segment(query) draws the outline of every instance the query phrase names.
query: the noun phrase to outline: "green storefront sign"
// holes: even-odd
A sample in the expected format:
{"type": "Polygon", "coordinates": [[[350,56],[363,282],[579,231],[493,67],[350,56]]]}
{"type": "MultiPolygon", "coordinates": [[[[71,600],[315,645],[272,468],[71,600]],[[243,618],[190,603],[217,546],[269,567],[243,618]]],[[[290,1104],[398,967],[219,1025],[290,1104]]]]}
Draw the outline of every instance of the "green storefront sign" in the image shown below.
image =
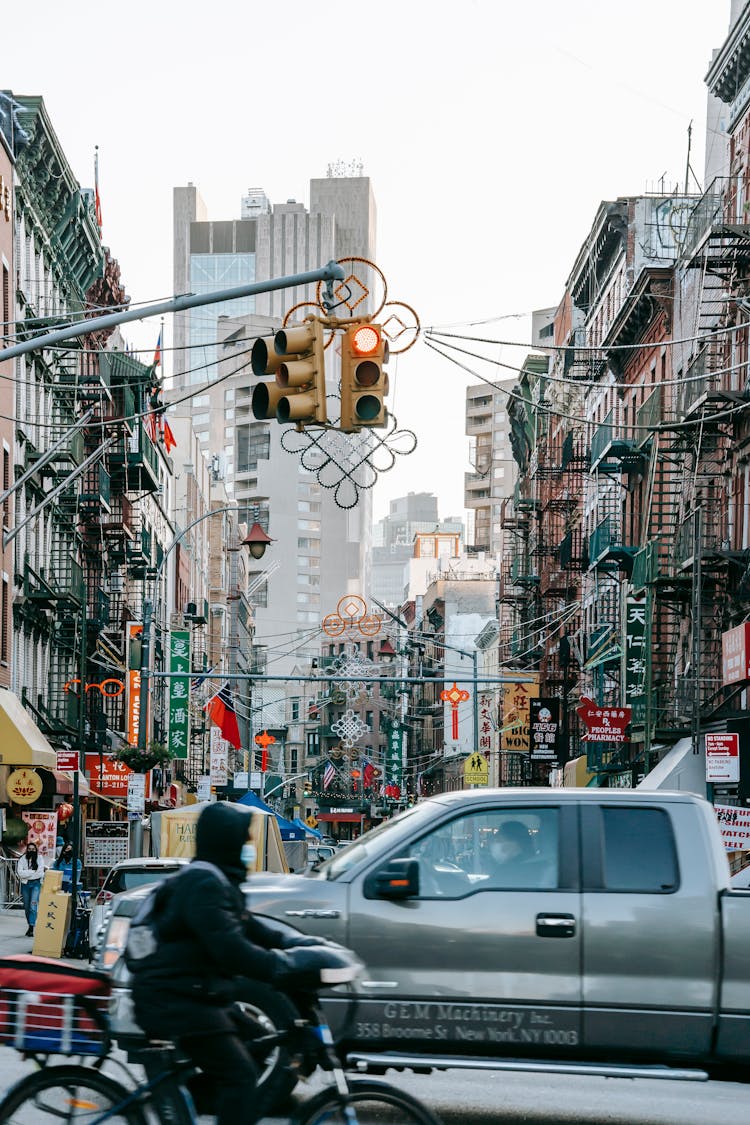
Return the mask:
{"type": "Polygon", "coordinates": [[[405,732],[400,720],[392,720],[389,725],[385,756],[385,780],[402,788],[403,784],[403,765],[405,732]]]}
{"type": "Polygon", "coordinates": [[[168,745],[173,757],[179,759],[187,759],[190,733],[189,712],[190,680],[190,633],[186,631],[172,631],[170,635],[169,652],[169,670],[173,673],[185,673],[180,675],[170,677],[169,682],[168,709],[169,723],[168,745]]]}

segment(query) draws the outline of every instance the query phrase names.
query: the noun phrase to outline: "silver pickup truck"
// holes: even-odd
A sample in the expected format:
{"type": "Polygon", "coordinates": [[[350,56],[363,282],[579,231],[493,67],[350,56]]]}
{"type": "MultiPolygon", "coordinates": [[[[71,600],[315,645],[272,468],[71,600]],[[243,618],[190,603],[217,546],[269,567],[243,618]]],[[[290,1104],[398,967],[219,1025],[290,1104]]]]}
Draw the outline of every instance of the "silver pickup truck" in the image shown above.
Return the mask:
{"type": "Polygon", "coordinates": [[[648,1077],[723,1072],[739,1077],[750,1062],[750,891],[731,890],[728,865],[711,805],[689,794],[607,790],[511,789],[459,791],[428,799],[366,835],[305,876],[256,875],[247,886],[252,911],[311,934],[323,935],[354,949],[366,966],[353,1022],[344,1027],[345,998],[332,993],[325,1002],[333,1025],[342,1035],[341,1052],[362,1069],[454,1067],[554,1070],[648,1077]]]}

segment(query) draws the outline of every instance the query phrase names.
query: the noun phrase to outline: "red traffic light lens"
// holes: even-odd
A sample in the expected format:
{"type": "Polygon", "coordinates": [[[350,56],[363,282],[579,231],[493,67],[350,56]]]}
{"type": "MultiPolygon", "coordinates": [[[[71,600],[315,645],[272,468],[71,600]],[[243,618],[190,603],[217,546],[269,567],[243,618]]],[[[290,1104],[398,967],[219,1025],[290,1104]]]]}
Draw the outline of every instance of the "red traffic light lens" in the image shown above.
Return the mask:
{"type": "Polygon", "coordinates": [[[362,325],[355,329],[351,335],[351,346],[353,351],[358,355],[370,355],[377,351],[380,347],[381,338],[378,329],[371,325],[362,325]]]}

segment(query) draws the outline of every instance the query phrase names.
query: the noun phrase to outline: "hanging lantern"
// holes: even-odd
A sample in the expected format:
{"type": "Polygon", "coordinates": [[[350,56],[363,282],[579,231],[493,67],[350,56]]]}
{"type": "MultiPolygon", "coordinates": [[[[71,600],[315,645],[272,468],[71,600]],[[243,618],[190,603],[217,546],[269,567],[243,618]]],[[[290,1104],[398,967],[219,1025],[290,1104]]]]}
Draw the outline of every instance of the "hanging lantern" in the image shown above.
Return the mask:
{"type": "Polygon", "coordinates": [[[73,815],[74,809],[72,804],[66,802],[59,804],[57,811],[57,815],[59,823],[66,823],[73,815]]]}

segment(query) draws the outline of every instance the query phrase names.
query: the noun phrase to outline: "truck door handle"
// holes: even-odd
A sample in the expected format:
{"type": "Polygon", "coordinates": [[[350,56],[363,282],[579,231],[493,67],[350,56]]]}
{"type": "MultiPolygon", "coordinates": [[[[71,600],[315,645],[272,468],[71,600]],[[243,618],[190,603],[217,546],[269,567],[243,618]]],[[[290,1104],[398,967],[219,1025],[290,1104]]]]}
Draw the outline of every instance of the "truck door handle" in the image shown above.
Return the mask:
{"type": "Polygon", "coordinates": [[[537,914],[536,919],[536,936],[559,938],[575,936],[575,917],[571,914],[537,914]]]}

